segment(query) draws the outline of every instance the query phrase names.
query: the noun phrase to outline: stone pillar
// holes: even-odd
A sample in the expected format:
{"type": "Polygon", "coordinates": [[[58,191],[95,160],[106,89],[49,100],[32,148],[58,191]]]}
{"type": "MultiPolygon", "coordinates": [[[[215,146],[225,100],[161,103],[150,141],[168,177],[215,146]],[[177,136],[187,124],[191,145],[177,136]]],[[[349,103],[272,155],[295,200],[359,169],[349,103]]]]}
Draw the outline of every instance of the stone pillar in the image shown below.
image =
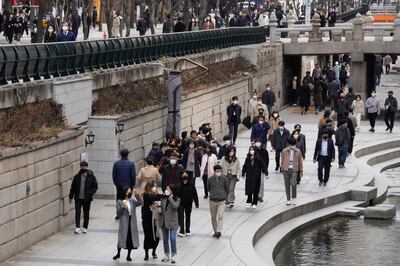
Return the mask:
{"type": "Polygon", "coordinates": [[[280,36],[278,36],[277,32],[277,28],[278,24],[277,21],[278,21],[276,17],[275,12],[272,12],[270,16],[270,20],[269,24],[270,30],[270,42],[273,43],[278,42],[280,40],[280,36]]]}
{"type": "Polygon", "coordinates": [[[294,28],[295,19],[294,15],[293,15],[291,10],[290,10],[288,15],[287,18],[288,28],[294,28]]]}
{"type": "Polygon", "coordinates": [[[343,39],[342,38],[343,31],[339,29],[333,29],[332,31],[331,29],[332,38],[334,42],[339,42],[343,39]]]}
{"type": "MultiPolygon", "coordinates": [[[[365,16],[364,19],[365,26],[372,26],[372,25],[374,21],[374,19],[371,12],[369,11],[368,11],[365,16]]],[[[364,36],[372,36],[372,31],[370,30],[365,30],[364,32],[364,36]]]]}
{"type": "Polygon", "coordinates": [[[353,27],[352,40],[355,41],[363,41],[364,39],[364,31],[363,29],[364,21],[360,13],[357,13],[356,17],[353,19],[352,24],[353,22],[353,27]]]}
{"type": "Polygon", "coordinates": [[[312,27],[312,31],[310,34],[309,38],[309,42],[321,42],[322,40],[322,36],[320,30],[320,17],[318,13],[315,13],[311,21],[312,27]]]}
{"type": "Polygon", "coordinates": [[[400,13],[398,13],[396,18],[393,24],[394,28],[394,32],[393,41],[400,41],[400,13]]]}
{"type": "Polygon", "coordinates": [[[298,43],[298,39],[300,34],[300,31],[289,31],[289,34],[288,34],[291,41],[291,43],[298,43]]]}
{"type": "Polygon", "coordinates": [[[366,86],[367,85],[366,78],[366,63],[364,60],[364,55],[362,51],[355,51],[351,53],[351,68],[350,83],[349,85],[353,87],[354,93],[362,95],[362,99],[365,99],[367,89],[366,86]]]}

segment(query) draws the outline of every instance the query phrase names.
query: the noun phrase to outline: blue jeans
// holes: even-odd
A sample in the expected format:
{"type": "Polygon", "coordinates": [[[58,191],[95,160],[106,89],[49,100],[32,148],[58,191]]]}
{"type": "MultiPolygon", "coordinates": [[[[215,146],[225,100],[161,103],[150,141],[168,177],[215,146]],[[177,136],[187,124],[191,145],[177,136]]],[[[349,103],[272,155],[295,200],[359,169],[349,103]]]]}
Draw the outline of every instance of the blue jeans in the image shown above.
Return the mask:
{"type": "Polygon", "coordinates": [[[345,166],[344,165],[347,157],[348,151],[348,144],[343,144],[345,145],[342,145],[338,147],[339,155],[339,165],[345,166]]]}
{"type": "Polygon", "coordinates": [[[167,229],[164,224],[162,228],[163,234],[163,238],[164,254],[166,255],[170,255],[170,251],[169,240],[171,243],[171,250],[172,256],[176,255],[177,253],[176,243],[177,229],[167,229]]]}

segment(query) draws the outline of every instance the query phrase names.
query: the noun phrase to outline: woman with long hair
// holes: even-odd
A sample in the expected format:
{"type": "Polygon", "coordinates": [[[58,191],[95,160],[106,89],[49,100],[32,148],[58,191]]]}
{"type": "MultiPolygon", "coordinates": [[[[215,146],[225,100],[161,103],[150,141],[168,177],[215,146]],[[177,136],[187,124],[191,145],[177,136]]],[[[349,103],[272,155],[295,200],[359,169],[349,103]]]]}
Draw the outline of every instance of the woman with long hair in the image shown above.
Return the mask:
{"type": "Polygon", "coordinates": [[[223,171],[223,175],[227,177],[229,186],[229,190],[226,201],[226,205],[230,208],[234,207],[235,195],[235,189],[236,183],[238,180],[240,173],[240,162],[236,155],[236,148],[233,146],[229,146],[226,152],[225,158],[224,156],[220,163],[223,171]]]}

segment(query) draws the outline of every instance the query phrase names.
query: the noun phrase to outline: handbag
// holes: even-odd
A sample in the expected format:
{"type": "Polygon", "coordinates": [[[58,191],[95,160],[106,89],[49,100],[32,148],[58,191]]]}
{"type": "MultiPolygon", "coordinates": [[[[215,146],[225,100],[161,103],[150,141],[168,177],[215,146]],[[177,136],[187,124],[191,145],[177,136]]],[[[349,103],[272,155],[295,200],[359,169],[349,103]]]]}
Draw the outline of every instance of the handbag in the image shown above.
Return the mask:
{"type": "Polygon", "coordinates": [[[252,128],[251,127],[251,120],[250,116],[247,116],[243,119],[242,124],[248,129],[252,128]]]}

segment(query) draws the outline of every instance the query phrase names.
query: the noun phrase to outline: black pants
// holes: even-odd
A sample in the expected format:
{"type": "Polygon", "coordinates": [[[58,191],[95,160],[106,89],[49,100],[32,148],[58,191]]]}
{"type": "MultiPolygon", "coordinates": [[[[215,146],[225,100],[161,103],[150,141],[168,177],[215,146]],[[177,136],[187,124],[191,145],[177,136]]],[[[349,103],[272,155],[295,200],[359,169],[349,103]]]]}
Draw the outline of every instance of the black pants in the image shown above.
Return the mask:
{"type": "Polygon", "coordinates": [[[373,113],[368,113],[368,116],[371,128],[374,128],[375,127],[375,123],[377,116],[377,112],[373,113]]]}
{"type": "Polygon", "coordinates": [[[321,182],[326,183],[329,181],[329,177],[331,165],[331,163],[328,156],[319,156],[318,161],[318,180],[321,182]],[[323,172],[324,170],[324,174],[323,172]]]}
{"type": "Polygon", "coordinates": [[[78,35],[78,31],[79,27],[74,27],[73,26],[72,31],[75,35],[76,39],[78,35]]]}
{"type": "Polygon", "coordinates": [[[280,149],[275,149],[275,157],[276,165],[276,169],[279,169],[280,165],[280,158],[282,150],[280,149]]]}
{"type": "Polygon", "coordinates": [[[385,120],[386,125],[390,130],[391,131],[392,131],[394,126],[395,112],[387,111],[385,114],[384,120],[385,120]]]}
{"type": "MultiPolygon", "coordinates": [[[[125,195],[120,195],[122,194],[122,190],[123,186],[116,186],[116,192],[117,190],[116,197],[116,204],[118,204],[118,200],[123,200],[125,197],[125,195]]],[[[116,207],[116,211],[117,213],[117,209],[116,207]]],[[[117,215],[118,217],[118,212],[117,215]]]]}
{"type": "Polygon", "coordinates": [[[230,122],[229,125],[229,135],[231,138],[232,145],[233,144],[235,144],[237,138],[238,128],[238,123],[230,122]]]}
{"type": "Polygon", "coordinates": [[[253,193],[249,195],[248,196],[246,203],[250,203],[249,204],[251,203],[253,205],[257,205],[258,199],[258,194],[260,193],[256,192],[258,193],[253,193]]]}
{"type": "Polygon", "coordinates": [[[208,196],[208,192],[207,183],[208,177],[207,175],[203,175],[202,179],[203,179],[204,190],[205,196],[208,196]]]}
{"type": "Polygon", "coordinates": [[[390,63],[389,65],[385,65],[385,70],[386,74],[389,74],[390,72],[390,63]]]}
{"type": "Polygon", "coordinates": [[[348,153],[351,154],[353,150],[353,148],[354,140],[355,136],[351,136],[350,138],[350,142],[348,148],[348,153]]]}
{"type": "Polygon", "coordinates": [[[194,173],[193,171],[186,171],[186,172],[188,175],[188,182],[192,184],[195,184],[195,180],[194,173]]]}
{"type": "Polygon", "coordinates": [[[83,210],[84,218],[83,227],[87,229],[88,228],[89,220],[89,214],[91,201],[88,200],[78,199],[79,200],[75,200],[75,218],[76,228],[80,228],[80,221],[81,213],[81,209],[83,206],[83,210]]]}
{"type": "Polygon", "coordinates": [[[191,215],[192,209],[192,205],[186,206],[184,206],[181,204],[178,209],[178,218],[180,229],[180,233],[190,233],[191,215]]]}

